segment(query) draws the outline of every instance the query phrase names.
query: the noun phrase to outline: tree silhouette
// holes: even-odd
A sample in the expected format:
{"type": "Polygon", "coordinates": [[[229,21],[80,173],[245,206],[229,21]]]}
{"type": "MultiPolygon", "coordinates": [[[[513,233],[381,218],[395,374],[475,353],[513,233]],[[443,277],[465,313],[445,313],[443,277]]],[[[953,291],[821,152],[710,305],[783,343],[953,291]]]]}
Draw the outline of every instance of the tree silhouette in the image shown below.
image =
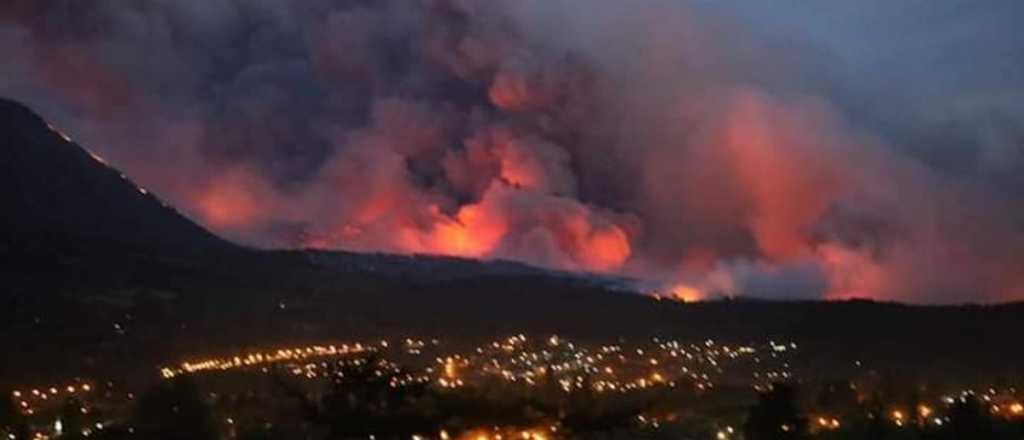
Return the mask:
{"type": "Polygon", "coordinates": [[[442,418],[441,427],[450,432],[460,432],[481,426],[533,426],[543,418],[535,399],[530,398],[500,383],[491,383],[477,387],[465,387],[454,390],[432,390],[437,407],[437,412],[442,418]]]}
{"type": "Polygon", "coordinates": [[[0,401],[0,428],[5,432],[11,428],[16,422],[20,418],[20,414],[10,392],[0,390],[0,392],[3,392],[3,397],[0,401]]]}
{"type": "Polygon", "coordinates": [[[83,431],[85,425],[83,407],[82,403],[77,399],[72,397],[66,400],[61,409],[60,419],[63,433],[60,437],[61,440],[79,440],[85,438],[83,431]]]}
{"type": "Polygon", "coordinates": [[[874,393],[863,403],[863,409],[866,416],[866,419],[859,423],[863,428],[866,440],[879,440],[885,438],[893,429],[892,425],[886,420],[886,406],[880,393],[874,393]]]}
{"type": "Polygon", "coordinates": [[[237,435],[237,440],[285,440],[287,437],[281,433],[273,429],[261,428],[253,428],[244,430],[237,435]]]}
{"type": "Polygon", "coordinates": [[[948,430],[955,439],[986,440],[995,438],[993,427],[993,421],[989,413],[988,406],[984,404],[974,396],[967,396],[959,398],[950,408],[949,413],[950,422],[948,430]]]}
{"type": "MultiPolygon", "coordinates": [[[[320,400],[313,400],[307,393],[285,380],[286,374],[277,374],[277,381],[287,394],[298,400],[309,422],[327,429],[329,440],[375,437],[380,439],[409,438],[413,435],[435,433],[442,429],[454,434],[482,427],[507,426],[532,427],[544,422],[559,423],[566,433],[582,436],[636,427],[636,416],[650,408],[653,400],[644,398],[633,399],[598,396],[588,384],[568,392],[559,390],[546,398],[542,398],[548,387],[541,386],[526,393],[495,383],[461,387],[453,390],[436,388],[427,383],[413,382],[395,386],[396,382],[413,375],[376,356],[371,356],[364,359],[339,363],[331,373],[332,380],[328,390],[320,400]]],[[[555,390],[556,382],[550,388],[555,390]]]]}
{"type": "Polygon", "coordinates": [[[132,425],[140,437],[149,440],[214,440],[219,438],[210,408],[204,403],[199,390],[195,383],[186,377],[178,377],[169,382],[156,386],[141,397],[132,419],[132,425]]]}
{"type": "Polygon", "coordinates": [[[632,400],[621,396],[598,396],[588,382],[582,387],[571,391],[559,409],[560,422],[567,432],[577,436],[586,436],[601,432],[612,432],[617,430],[628,429],[636,426],[637,416],[642,414],[653,406],[653,399],[632,400]]]}
{"type": "Polygon", "coordinates": [[[101,430],[93,431],[93,434],[88,437],[91,440],[135,440],[140,438],[134,435],[132,430],[124,426],[113,425],[115,426],[106,426],[101,430]]]}
{"type": "Polygon", "coordinates": [[[818,394],[816,405],[817,409],[824,411],[830,414],[841,414],[856,409],[859,405],[856,391],[854,390],[849,381],[844,380],[828,382],[823,385],[818,394]]]}
{"type": "Polygon", "coordinates": [[[310,422],[327,428],[329,440],[375,437],[384,439],[399,438],[409,438],[413,435],[431,432],[439,426],[440,420],[435,404],[426,384],[418,383],[398,385],[401,380],[408,376],[406,372],[376,356],[341,363],[330,373],[332,380],[328,391],[319,402],[314,402],[304,393],[286,382],[279,375],[277,381],[289,395],[300,400],[310,422]]]}
{"type": "Polygon", "coordinates": [[[784,384],[773,384],[768,391],[759,394],[758,401],[751,409],[744,427],[746,440],[793,440],[806,438],[807,425],[805,418],[801,415],[796,402],[796,390],[792,386],[784,384]]]}

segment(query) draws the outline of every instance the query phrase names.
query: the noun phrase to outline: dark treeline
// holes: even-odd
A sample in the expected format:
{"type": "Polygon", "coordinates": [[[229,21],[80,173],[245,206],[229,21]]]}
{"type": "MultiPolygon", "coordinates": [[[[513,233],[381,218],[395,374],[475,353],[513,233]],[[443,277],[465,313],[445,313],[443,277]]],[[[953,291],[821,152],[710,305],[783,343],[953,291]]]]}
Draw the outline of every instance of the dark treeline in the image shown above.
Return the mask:
{"type": "Polygon", "coordinates": [[[1005,440],[1024,438],[1024,419],[1010,420],[993,414],[992,405],[971,394],[961,396],[946,407],[929,414],[912,407],[905,414],[901,412],[898,422],[893,419],[889,409],[894,402],[886,402],[883,396],[876,395],[848,407],[842,415],[844,423],[830,428],[826,425],[824,429],[816,424],[798,404],[797,389],[790,385],[777,384],[760,394],[757,403],[751,408],[743,429],[746,440],[797,440],[801,439],[860,440],[1005,440]]]}

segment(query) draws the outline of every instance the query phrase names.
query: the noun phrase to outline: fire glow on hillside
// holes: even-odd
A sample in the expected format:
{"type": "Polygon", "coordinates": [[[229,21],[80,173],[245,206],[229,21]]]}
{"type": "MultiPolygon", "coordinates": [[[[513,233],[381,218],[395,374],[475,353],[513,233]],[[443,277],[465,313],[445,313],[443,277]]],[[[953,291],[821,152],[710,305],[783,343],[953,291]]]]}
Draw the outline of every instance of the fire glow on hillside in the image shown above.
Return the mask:
{"type": "Polygon", "coordinates": [[[54,99],[84,115],[66,122],[74,134],[104,146],[103,155],[216,232],[255,245],[433,254],[516,260],[551,268],[624,275],[648,281],[686,302],[721,295],[811,298],[865,297],[929,302],[1010,300],[1024,298],[1024,279],[1016,262],[1024,255],[1024,239],[1013,200],[979,183],[949,176],[846,119],[835,103],[798,87],[806,54],[766,48],[762,53],[729,42],[764,38],[740,23],[682,3],[658,2],[642,9],[601,0],[590,14],[570,13],[545,1],[425,2],[384,1],[362,6],[314,0],[300,6],[211,8],[104,6],[90,13],[99,20],[159,23],[162,30],[137,39],[132,26],[96,26],[71,22],[59,37],[48,31],[60,21],[34,22],[29,10],[6,17],[35,55],[26,70],[55,91],[54,99]],[[265,52],[210,54],[211,41],[270,47],[265,52]],[[123,67],[104,55],[122,51],[141,64],[123,67]],[[168,57],[134,56],[155,47],[168,57]],[[266,23],[259,32],[235,23],[266,23]],[[109,95],[99,87],[124,83],[109,95]]]}

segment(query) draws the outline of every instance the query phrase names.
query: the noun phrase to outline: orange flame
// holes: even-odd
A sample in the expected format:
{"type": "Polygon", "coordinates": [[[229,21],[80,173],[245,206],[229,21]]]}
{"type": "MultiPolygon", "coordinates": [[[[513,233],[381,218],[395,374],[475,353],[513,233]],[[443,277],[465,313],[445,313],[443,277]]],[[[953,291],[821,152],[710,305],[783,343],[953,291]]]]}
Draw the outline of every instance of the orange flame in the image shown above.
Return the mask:
{"type": "Polygon", "coordinates": [[[631,248],[628,238],[621,228],[613,225],[606,229],[593,232],[582,245],[581,261],[582,265],[589,270],[605,272],[613,271],[622,267],[631,254],[631,248]]]}
{"type": "Polygon", "coordinates": [[[261,188],[261,181],[249,172],[241,171],[229,172],[210,182],[205,189],[194,196],[198,214],[205,223],[215,228],[231,229],[251,225],[267,213],[268,209],[260,198],[260,193],[265,193],[261,188]]]}
{"type": "Polygon", "coordinates": [[[414,227],[403,228],[398,239],[400,248],[407,252],[416,252],[478,258],[488,256],[497,248],[507,231],[507,226],[503,218],[487,211],[484,206],[479,205],[467,205],[461,208],[453,218],[439,212],[436,206],[432,208],[434,222],[428,231],[424,232],[414,227]]]}
{"type": "Polygon", "coordinates": [[[678,284],[671,288],[670,294],[673,299],[683,302],[698,302],[705,299],[705,294],[697,288],[686,284],[678,284]]]}

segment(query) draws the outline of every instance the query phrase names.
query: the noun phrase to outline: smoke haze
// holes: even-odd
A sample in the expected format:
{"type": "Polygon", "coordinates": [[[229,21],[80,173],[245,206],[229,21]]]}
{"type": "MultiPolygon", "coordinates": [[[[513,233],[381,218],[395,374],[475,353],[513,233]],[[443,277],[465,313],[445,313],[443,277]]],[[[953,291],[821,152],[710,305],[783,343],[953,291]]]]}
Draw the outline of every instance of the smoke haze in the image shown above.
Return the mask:
{"type": "Polygon", "coordinates": [[[1024,44],[1012,38],[1023,8],[1012,2],[785,2],[767,9],[762,2],[563,0],[286,0],[124,1],[13,0],[0,7],[0,93],[33,105],[65,131],[206,226],[236,241],[263,247],[306,247],[512,259],[552,268],[627,275],[691,299],[720,295],[818,299],[858,297],[932,303],[1024,300],[1024,214],[1020,201],[1024,193],[1024,44]]]}

